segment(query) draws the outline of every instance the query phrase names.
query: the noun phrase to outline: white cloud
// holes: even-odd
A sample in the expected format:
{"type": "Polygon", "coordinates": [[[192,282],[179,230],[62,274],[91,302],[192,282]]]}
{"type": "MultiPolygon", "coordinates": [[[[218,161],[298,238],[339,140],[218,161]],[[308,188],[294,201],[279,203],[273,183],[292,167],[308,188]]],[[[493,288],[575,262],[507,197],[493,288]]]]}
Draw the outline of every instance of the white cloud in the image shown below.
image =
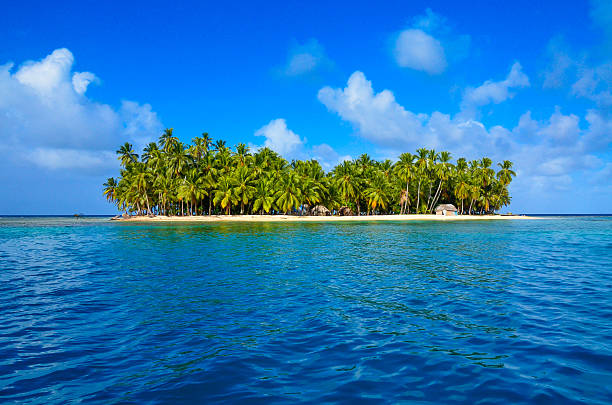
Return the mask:
{"type": "Polygon", "coordinates": [[[93,73],[85,72],[70,74],[74,60],[72,53],[66,49],[58,49],[39,61],[26,62],[12,74],[13,64],[0,66],[0,132],[3,136],[4,152],[9,156],[23,156],[29,161],[46,168],[83,168],[86,163],[102,168],[107,166],[103,161],[109,158],[114,150],[126,140],[135,144],[136,148],[142,147],[146,141],[154,138],[160,133],[162,126],[151,106],[125,101],[118,111],[108,105],[93,101],[85,95],[89,83],[97,80],[93,73]],[[77,157],[77,150],[82,156],[77,157]]]}
{"type": "Polygon", "coordinates": [[[283,74],[290,76],[299,76],[313,71],[319,68],[329,66],[332,64],[326,56],[323,48],[316,39],[312,39],[302,45],[294,44],[289,53],[288,60],[283,70],[283,74]]]}
{"type": "Polygon", "coordinates": [[[426,72],[431,75],[440,74],[445,71],[449,63],[462,59],[467,56],[471,38],[467,35],[458,35],[454,33],[446,18],[434,12],[428,8],[425,13],[414,18],[411,26],[395,35],[393,39],[393,53],[396,63],[400,66],[426,72]]]}
{"type": "Polygon", "coordinates": [[[340,155],[330,146],[326,144],[315,145],[311,147],[307,146],[307,142],[306,138],[302,138],[297,134],[288,128],[285,119],[280,118],[272,120],[267,124],[255,132],[254,136],[264,136],[265,140],[263,145],[249,145],[255,149],[263,147],[268,147],[281,155],[286,159],[291,160],[305,160],[314,159],[318,160],[326,171],[331,170],[334,166],[343,161],[352,159],[347,155],[340,155]]]}
{"type": "Polygon", "coordinates": [[[583,67],[578,70],[577,81],[571,86],[571,93],[576,96],[585,98],[595,102],[601,106],[612,106],[612,93],[610,90],[612,83],[612,63],[605,63],[593,68],[587,67],[583,67]]]}
{"type": "Polygon", "coordinates": [[[30,61],[23,64],[15,74],[14,77],[22,84],[26,85],[35,90],[40,94],[47,95],[65,84],[65,78],[69,75],[74,59],[72,53],[67,49],[63,48],[56,50],[39,62],[30,61]]]}
{"type": "Polygon", "coordinates": [[[530,85],[527,75],[523,73],[522,68],[519,62],[515,62],[512,66],[510,71],[506,79],[497,82],[488,80],[478,87],[474,88],[469,88],[465,91],[462,102],[462,109],[469,110],[492,103],[498,104],[514,96],[509,89],[515,88],[526,87],[530,85]]]}
{"type": "Polygon", "coordinates": [[[298,158],[297,156],[302,152],[302,148],[307,140],[301,139],[298,135],[288,128],[285,120],[279,118],[271,121],[267,124],[256,131],[254,136],[261,136],[265,137],[264,146],[271,149],[287,158],[298,158]]]}
{"type": "Polygon", "coordinates": [[[591,0],[591,8],[590,13],[594,23],[601,27],[604,31],[607,37],[607,44],[609,47],[612,40],[612,3],[608,0],[591,0]]]}
{"type": "MultiPolygon", "coordinates": [[[[558,107],[546,120],[538,121],[533,119],[529,111],[522,115],[513,129],[500,126],[488,127],[461,112],[453,116],[436,111],[429,114],[410,112],[397,102],[392,92],[387,89],[375,94],[371,83],[361,72],[354,72],[343,89],[324,88],[319,91],[319,100],[331,111],[353,125],[357,135],[369,141],[377,147],[376,154],[380,157],[396,157],[403,152],[414,152],[419,146],[451,151],[455,158],[462,156],[472,160],[486,155],[497,161],[508,159],[514,162],[519,175],[515,188],[524,193],[532,193],[531,200],[548,189],[566,192],[573,183],[575,175],[592,173],[600,169],[603,163],[596,154],[607,151],[612,143],[612,121],[595,110],[589,111],[584,121],[574,114],[564,115],[558,107]],[[581,127],[586,122],[588,128],[581,127]]],[[[520,65],[515,65],[502,87],[508,88],[528,83],[520,69],[520,65]]],[[[507,89],[500,93],[495,91],[481,96],[483,100],[499,100],[508,96],[507,89]]]]}
{"type": "Polygon", "coordinates": [[[320,162],[322,166],[326,171],[330,171],[337,165],[343,162],[352,160],[352,157],[349,155],[341,155],[336,152],[332,147],[324,143],[325,144],[316,145],[312,147],[312,158],[320,162]]]}
{"type": "Polygon", "coordinates": [[[439,41],[430,35],[419,29],[408,29],[401,32],[398,36],[395,42],[394,53],[395,59],[399,66],[413,69],[423,71],[430,74],[440,74],[446,69],[447,65],[444,49],[439,41]]]}
{"type": "Polygon", "coordinates": [[[570,47],[559,39],[555,38],[548,44],[548,55],[549,61],[548,66],[543,73],[543,88],[560,88],[570,82],[570,94],[578,98],[583,98],[594,102],[600,107],[606,109],[612,106],[612,61],[594,62],[588,52],[577,53],[571,51],[570,47]]]}
{"type": "Polygon", "coordinates": [[[75,72],[72,77],[72,84],[75,91],[79,94],[84,94],[86,91],[89,84],[97,81],[97,77],[93,73],[89,72],[75,72]]]}
{"type": "Polygon", "coordinates": [[[27,153],[26,156],[30,161],[42,167],[50,169],[79,169],[88,170],[94,168],[105,168],[112,169],[117,167],[117,159],[116,154],[110,151],[92,151],[71,149],[37,148],[32,151],[27,153]]]}
{"type": "Polygon", "coordinates": [[[576,66],[577,62],[571,57],[566,49],[566,45],[561,37],[556,37],[550,41],[547,47],[547,56],[549,60],[548,66],[542,74],[544,78],[543,84],[543,88],[560,88],[566,82],[569,72],[576,66]]]}
{"type": "Polygon", "coordinates": [[[333,89],[329,87],[322,88],[318,93],[318,99],[331,111],[335,112],[343,119],[350,122],[358,131],[361,136],[378,144],[391,147],[409,144],[422,139],[423,124],[427,117],[423,114],[415,114],[406,110],[396,102],[393,93],[388,90],[384,90],[379,93],[374,93],[371,82],[367,80],[363,72],[355,71],[348,80],[347,87],[343,89],[333,89]]]}

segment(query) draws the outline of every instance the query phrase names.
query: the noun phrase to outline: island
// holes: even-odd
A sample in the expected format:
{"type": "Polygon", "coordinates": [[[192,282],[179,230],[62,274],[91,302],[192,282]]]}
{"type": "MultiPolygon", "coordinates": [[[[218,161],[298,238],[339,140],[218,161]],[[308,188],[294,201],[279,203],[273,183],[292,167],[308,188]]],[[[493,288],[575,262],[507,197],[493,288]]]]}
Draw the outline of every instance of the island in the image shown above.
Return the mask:
{"type": "Polygon", "coordinates": [[[526,216],[494,214],[501,208],[510,204],[511,198],[508,187],[516,175],[512,162],[505,160],[497,164],[497,171],[492,167],[493,161],[487,157],[469,161],[462,157],[453,162],[449,152],[423,148],[417,149],[416,153],[402,153],[396,163],[389,160],[375,161],[366,153],[353,160],[343,160],[327,173],[316,159],[288,161],[268,147],[261,147],[253,152],[241,142],[232,151],[223,140],[214,141],[207,132],[193,139],[191,145],[181,142],[171,128],[165,130],[157,142],[148,143],[140,157],[127,142],[117,150],[120,167],[119,178],[109,177],[104,184],[103,194],[124,213],[114,218],[119,220],[186,221],[316,221],[515,219],[526,216]]]}

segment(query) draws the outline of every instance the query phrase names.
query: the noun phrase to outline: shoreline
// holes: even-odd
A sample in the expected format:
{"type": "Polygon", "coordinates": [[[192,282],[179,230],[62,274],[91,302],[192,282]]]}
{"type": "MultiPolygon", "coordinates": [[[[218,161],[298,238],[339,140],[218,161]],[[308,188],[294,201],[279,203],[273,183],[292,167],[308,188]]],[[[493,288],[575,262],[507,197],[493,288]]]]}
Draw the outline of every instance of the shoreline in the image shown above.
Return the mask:
{"type": "Polygon", "coordinates": [[[428,214],[409,214],[405,215],[381,215],[359,216],[304,216],[282,215],[214,215],[210,216],[206,215],[202,216],[156,216],[152,217],[144,216],[135,216],[127,218],[118,217],[112,220],[120,222],[358,222],[381,221],[450,221],[501,220],[520,220],[535,219],[537,218],[521,215],[469,215],[447,216],[428,214]]]}

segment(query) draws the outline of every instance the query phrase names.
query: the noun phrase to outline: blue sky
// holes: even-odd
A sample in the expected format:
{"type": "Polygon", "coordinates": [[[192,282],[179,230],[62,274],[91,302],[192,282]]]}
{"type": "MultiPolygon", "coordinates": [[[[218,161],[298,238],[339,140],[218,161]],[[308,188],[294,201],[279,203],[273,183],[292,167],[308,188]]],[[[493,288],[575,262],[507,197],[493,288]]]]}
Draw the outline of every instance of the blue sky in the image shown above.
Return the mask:
{"type": "Polygon", "coordinates": [[[612,3],[608,1],[575,2],[533,1],[495,2],[397,1],[374,6],[369,2],[311,2],[306,6],[297,2],[235,3],[228,7],[217,1],[175,6],[165,2],[21,2],[5,4],[0,17],[0,146],[0,214],[29,214],[114,213],[101,194],[101,183],[117,172],[116,147],[127,139],[138,146],[156,137],[168,126],[185,142],[205,131],[232,144],[269,145],[288,158],[317,158],[330,168],[340,160],[366,152],[376,158],[395,158],[399,153],[423,146],[450,151],[454,157],[512,159],[519,175],[511,189],[513,212],[587,213],[609,211],[612,200],[612,92],[612,3]]]}

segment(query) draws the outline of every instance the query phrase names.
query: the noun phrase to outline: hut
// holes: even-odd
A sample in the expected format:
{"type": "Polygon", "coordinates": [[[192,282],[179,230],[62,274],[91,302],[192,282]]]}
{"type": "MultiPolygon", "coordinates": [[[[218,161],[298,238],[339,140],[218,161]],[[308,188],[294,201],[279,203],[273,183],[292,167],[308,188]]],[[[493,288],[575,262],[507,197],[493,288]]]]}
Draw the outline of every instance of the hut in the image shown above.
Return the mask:
{"type": "Polygon", "coordinates": [[[315,216],[331,216],[331,213],[329,209],[322,205],[315,205],[310,211],[310,215],[315,216]]]}
{"type": "Polygon", "coordinates": [[[341,216],[353,216],[355,215],[353,211],[347,206],[343,206],[338,210],[338,214],[341,216]]]}
{"type": "Polygon", "coordinates": [[[457,215],[457,209],[454,205],[450,204],[440,204],[435,207],[435,214],[437,215],[441,215],[450,216],[457,215]]]}

